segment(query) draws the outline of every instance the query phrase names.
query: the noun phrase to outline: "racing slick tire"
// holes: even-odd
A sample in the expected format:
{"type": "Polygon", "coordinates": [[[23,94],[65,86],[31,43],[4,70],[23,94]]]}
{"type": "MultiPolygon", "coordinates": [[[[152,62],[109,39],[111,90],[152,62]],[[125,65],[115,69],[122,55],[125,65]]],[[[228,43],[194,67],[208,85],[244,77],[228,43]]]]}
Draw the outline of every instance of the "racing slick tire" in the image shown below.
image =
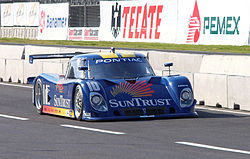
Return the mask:
{"type": "Polygon", "coordinates": [[[74,108],[75,118],[80,121],[82,120],[83,112],[83,93],[82,89],[80,85],[77,85],[75,89],[74,96],[74,108]]]}
{"type": "Polygon", "coordinates": [[[35,95],[34,100],[35,98],[34,102],[37,109],[37,113],[39,114],[43,114],[42,109],[43,111],[43,91],[42,82],[40,78],[39,77],[36,81],[35,88],[35,95]]]}

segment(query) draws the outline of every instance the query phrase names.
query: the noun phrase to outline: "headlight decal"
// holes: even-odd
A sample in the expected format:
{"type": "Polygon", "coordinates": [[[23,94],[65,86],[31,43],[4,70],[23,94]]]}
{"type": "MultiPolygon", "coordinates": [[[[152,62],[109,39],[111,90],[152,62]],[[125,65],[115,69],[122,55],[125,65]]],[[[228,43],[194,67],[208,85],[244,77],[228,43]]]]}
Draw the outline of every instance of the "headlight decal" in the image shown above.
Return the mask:
{"type": "Polygon", "coordinates": [[[190,88],[185,88],[181,91],[180,96],[180,105],[182,108],[191,106],[193,103],[194,99],[192,91],[190,88]]]}
{"type": "Polygon", "coordinates": [[[96,110],[99,111],[104,112],[108,111],[108,107],[104,99],[104,98],[100,93],[96,92],[90,92],[90,100],[89,98],[92,107],[96,110]]]}

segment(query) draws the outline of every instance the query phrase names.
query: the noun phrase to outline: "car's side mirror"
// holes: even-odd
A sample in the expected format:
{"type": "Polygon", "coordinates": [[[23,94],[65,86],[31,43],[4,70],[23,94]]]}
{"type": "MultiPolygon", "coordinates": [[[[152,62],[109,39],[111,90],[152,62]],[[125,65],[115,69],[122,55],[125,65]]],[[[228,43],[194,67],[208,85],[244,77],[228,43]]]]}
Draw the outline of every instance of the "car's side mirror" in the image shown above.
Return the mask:
{"type": "Polygon", "coordinates": [[[88,66],[81,66],[77,68],[79,69],[77,70],[84,70],[82,71],[88,70],[88,66]]]}
{"type": "Polygon", "coordinates": [[[163,77],[163,73],[166,71],[169,72],[169,77],[171,75],[171,71],[170,67],[173,66],[173,63],[165,63],[164,66],[169,68],[167,69],[169,70],[164,70],[163,69],[162,74],[163,77]]]}
{"type": "Polygon", "coordinates": [[[173,66],[173,63],[165,63],[164,65],[165,67],[169,67],[173,66]]]}

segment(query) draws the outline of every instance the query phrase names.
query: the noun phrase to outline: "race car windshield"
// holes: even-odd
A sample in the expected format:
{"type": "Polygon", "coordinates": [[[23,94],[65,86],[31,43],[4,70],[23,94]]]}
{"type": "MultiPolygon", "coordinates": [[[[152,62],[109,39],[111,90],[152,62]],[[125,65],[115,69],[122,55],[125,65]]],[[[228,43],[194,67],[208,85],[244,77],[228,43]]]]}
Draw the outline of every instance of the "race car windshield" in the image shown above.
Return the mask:
{"type": "Polygon", "coordinates": [[[125,79],[133,78],[137,78],[149,76],[155,75],[150,65],[146,62],[124,62],[122,63],[106,63],[95,65],[91,65],[90,68],[90,78],[100,79],[103,78],[115,78],[113,79],[122,78],[127,78],[125,79]]]}

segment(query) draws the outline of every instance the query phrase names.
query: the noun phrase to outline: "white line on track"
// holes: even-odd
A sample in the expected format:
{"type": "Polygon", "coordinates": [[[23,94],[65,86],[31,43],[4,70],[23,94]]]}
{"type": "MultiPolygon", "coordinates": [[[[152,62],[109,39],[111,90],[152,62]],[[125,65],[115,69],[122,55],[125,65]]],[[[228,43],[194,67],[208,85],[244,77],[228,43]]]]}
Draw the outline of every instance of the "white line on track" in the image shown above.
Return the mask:
{"type": "Polygon", "coordinates": [[[201,109],[206,110],[214,111],[227,113],[234,114],[246,115],[250,116],[250,112],[243,112],[232,110],[226,110],[222,108],[213,108],[207,107],[203,106],[205,107],[201,106],[196,106],[197,109],[201,109]]]}
{"type": "Polygon", "coordinates": [[[226,148],[214,146],[207,145],[195,143],[189,142],[174,142],[177,144],[187,145],[190,146],[203,148],[216,150],[223,151],[238,153],[250,155],[250,151],[247,151],[235,149],[226,148]]]}
{"type": "Polygon", "coordinates": [[[28,120],[29,120],[29,118],[25,118],[21,117],[13,116],[8,115],[0,114],[0,117],[12,119],[25,121],[28,120]]]}
{"type": "Polygon", "coordinates": [[[0,82],[0,85],[11,86],[25,88],[32,88],[32,86],[19,85],[15,84],[3,83],[0,82]]]}
{"type": "Polygon", "coordinates": [[[121,132],[117,132],[113,131],[105,130],[93,128],[84,127],[71,125],[61,125],[62,127],[66,127],[70,128],[79,129],[85,130],[98,132],[111,134],[116,135],[123,135],[126,133],[121,132]]]}

